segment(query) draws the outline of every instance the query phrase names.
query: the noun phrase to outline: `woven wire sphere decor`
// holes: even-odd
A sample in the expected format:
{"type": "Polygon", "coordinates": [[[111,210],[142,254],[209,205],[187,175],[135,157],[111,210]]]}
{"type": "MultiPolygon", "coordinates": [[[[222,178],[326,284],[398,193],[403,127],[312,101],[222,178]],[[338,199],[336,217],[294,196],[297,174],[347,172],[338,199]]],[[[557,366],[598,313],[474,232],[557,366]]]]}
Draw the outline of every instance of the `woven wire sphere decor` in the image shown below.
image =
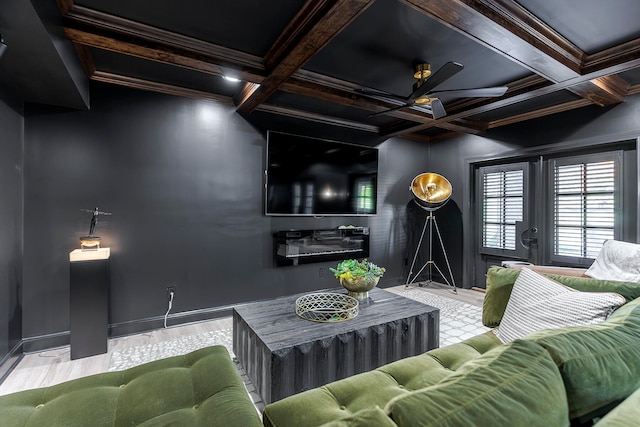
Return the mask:
{"type": "Polygon", "coordinates": [[[354,318],[358,315],[359,304],[357,299],[344,294],[332,293],[313,293],[299,297],[296,301],[296,314],[303,319],[319,322],[338,322],[348,320],[354,318]]]}

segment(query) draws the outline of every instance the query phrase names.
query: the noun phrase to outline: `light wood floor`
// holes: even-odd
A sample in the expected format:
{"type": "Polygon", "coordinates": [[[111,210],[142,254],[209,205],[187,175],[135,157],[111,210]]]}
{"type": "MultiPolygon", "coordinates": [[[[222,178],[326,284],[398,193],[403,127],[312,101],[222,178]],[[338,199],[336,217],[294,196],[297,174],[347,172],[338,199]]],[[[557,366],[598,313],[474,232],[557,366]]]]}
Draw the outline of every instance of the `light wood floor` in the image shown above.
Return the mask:
{"type": "MultiPolygon", "coordinates": [[[[419,284],[412,284],[408,287],[418,287],[428,292],[453,299],[473,305],[481,307],[483,304],[485,293],[480,291],[465,289],[457,289],[457,294],[454,294],[452,290],[449,286],[437,283],[432,283],[427,285],[419,286],[419,284]]],[[[404,289],[405,285],[395,286],[395,289],[404,289]]]]}
{"type": "MultiPolygon", "coordinates": [[[[74,379],[98,373],[107,372],[113,351],[138,346],[156,343],[175,339],[182,336],[232,328],[231,316],[214,320],[156,330],[150,332],[123,337],[109,339],[107,353],[90,357],[70,361],[70,346],[36,353],[26,354],[17,366],[0,386],[0,396],[23,390],[48,386],[74,379]]],[[[449,287],[431,284],[420,288],[425,291],[474,305],[481,306],[485,294],[476,290],[458,289],[456,296],[449,287]]],[[[396,288],[406,288],[402,285],[396,288]]]]}

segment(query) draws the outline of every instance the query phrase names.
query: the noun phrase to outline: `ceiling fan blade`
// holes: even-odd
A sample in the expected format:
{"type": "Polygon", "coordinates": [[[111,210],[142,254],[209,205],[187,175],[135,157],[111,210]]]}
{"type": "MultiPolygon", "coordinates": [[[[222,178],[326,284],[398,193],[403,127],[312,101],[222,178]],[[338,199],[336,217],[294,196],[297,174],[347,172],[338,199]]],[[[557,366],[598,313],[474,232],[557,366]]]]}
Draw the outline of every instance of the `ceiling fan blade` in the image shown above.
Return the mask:
{"type": "Polygon", "coordinates": [[[354,89],[355,92],[368,96],[379,98],[384,98],[403,102],[407,102],[408,98],[382,91],[370,90],[361,89],[357,88],[359,89],[354,89]]]}
{"type": "Polygon", "coordinates": [[[400,106],[390,109],[374,113],[371,114],[367,117],[374,117],[382,115],[390,112],[397,111],[402,109],[407,108],[412,106],[412,104],[407,104],[400,106]]]}
{"type": "Polygon", "coordinates": [[[500,87],[479,88],[471,89],[447,90],[430,93],[429,96],[432,97],[446,96],[449,98],[458,98],[481,97],[499,97],[505,94],[508,89],[508,86],[502,86],[500,87]]]}
{"type": "Polygon", "coordinates": [[[465,67],[461,64],[456,62],[448,62],[433,74],[419,87],[412,93],[408,100],[413,101],[421,97],[426,94],[432,89],[438,86],[459,72],[465,67]]]}
{"type": "Polygon", "coordinates": [[[439,99],[434,99],[431,103],[431,107],[433,118],[433,119],[437,120],[438,119],[446,116],[447,114],[442,103],[439,99]]]}

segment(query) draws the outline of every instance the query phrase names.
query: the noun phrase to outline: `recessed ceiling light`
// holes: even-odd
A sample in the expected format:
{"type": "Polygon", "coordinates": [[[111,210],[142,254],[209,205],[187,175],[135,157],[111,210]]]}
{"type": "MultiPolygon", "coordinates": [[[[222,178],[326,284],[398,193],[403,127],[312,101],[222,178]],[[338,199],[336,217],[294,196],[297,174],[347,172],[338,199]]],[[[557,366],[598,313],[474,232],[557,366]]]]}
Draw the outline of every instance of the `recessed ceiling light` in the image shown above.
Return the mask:
{"type": "Polygon", "coordinates": [[[239,79],[235,77],[227,76],[223,76],[224,79],[230,82],[240,82],[240,79],[239,79]]]}

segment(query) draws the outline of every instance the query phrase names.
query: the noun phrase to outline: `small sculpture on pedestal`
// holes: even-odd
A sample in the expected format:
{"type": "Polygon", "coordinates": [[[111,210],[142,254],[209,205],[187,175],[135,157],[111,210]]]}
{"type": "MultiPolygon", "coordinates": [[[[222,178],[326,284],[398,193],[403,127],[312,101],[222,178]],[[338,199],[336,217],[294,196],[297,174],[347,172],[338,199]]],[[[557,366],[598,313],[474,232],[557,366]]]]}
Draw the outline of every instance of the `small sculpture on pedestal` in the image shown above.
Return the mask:
{"type": "Polygon", "coordinates": [[[99,214],[100,215],[111,215],[111,213],[107,212],[100,211],[98,207],[94,208],[96,209],[91,210],[85,209],[81,209],[81,211],[92,213],[92,217],[88,236],[80,237],[81,247],[82,250],[98,250],[100,247],[100,237],[94,235],[94,231],[97,224],[99,214]]]}

